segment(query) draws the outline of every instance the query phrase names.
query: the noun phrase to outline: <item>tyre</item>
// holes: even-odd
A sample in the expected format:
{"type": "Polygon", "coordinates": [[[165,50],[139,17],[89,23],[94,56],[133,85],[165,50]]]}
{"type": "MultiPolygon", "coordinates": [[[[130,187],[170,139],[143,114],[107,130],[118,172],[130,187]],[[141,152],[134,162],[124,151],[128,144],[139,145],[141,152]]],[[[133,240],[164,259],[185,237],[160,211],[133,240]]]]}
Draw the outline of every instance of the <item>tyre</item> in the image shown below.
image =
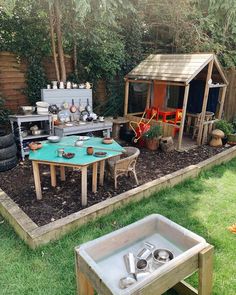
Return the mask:
{"type": "MultiPolygon", "coordinates": [[[[14,142],[14,137],[12,133],[9,134],[1,136],[0,134],[0,148],[4,148],[12,145],[15,141],[14,142]]],[[[3,132],[2,134],[4,134],[3,132]]]]}
{"type": "Polygon", "coordinates": [[[9,146],[4,148],[0,148],[0,161],[3,160],[5,160],[13,157],[16,156],[17,150],[15,143],[9,146]]]}
{"type": "Polygon", "coordinates": [[[14,157],[4,160],[0,161],[0,172],[3,172],[9,170],[13,168],[17,165],[18,161],[17,157],[15,155],[14,157]]]}

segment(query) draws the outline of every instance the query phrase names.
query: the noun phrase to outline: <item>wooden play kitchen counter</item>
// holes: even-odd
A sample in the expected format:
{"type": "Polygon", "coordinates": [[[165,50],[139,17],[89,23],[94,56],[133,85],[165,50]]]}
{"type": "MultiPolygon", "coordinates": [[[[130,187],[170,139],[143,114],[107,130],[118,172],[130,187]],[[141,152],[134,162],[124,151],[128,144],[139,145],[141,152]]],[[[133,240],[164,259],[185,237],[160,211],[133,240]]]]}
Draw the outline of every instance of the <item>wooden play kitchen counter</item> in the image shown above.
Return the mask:
{"type": "Polygon", "coordinates": [[[104,179],[105,160],[122,154],[124,150],[119,144],[114,141],[112,144],[102,144],[102,138],[98,138],[92,137],[85,141],[84,142],[82,147],[78,147],[73,144],[81,137],[77,136],[71,136],[67,137],[64,137],[59,143],[49,143],[48,141],[42,142],[43,147],[35,151],[31,151],[29,158],[32,162],[36,194],[38,200],[42,199],[42,194],[39,168],[39,164],[45,164],[50,166],[51,180],[51,184],[54,188],[56,185],[56,166],[60,167],[60,172],[61,180],[65,182],[65,167],[80,169],[82,174],[81,181],[81,196],[82,206],[87,206],[87,169],[91,164],[93,169],[92,180],[92,191],[97,192],[97,179],[98,163],[100,166],[100,170],[99,181],[100,185],[103,185],[104,179]],[[75,155],[73,158],[69,159],[62,157],[58,157],[57,152],[59,148],[64,148],[64,151],[68,153],[74,153],[75,155]],[[95,157],[97,156],[87,154],[87,147],[93,147],[94,153],[103,151],[107,153],[102,157],[95,157]]]}
{"type": "Polygon", "coordinates": [[[158,295],[162,294],[173,287],[179,294],[186,295],[210,295],[212,290],[212,269],[213,247],[206,242],[203,238],[171,221],[163,216],[158,214],[153,214],[137,222],[92,241],[75,248],[76,260],[76,273],[78,294],[83,295],[90,295],[94,294],[94,289],[101,295],[129,295],[134,294],[141,295],[158,295]],[[164,263],[152,265],[155,260],[155,253],[162,250],[172,252],[171,258],[164,263]],[[198,270],[199,278],[199,285],[197,290],[182,280],[198,270]],[[124,257],[126,258],[128,253],[134,255],[136,268],[135,273],[131,271],[128,273],[127,264],[124,263],[124,257]],[[148,265],[144,273],[138,269],[140,253],[144,256],[148,265]],[[144,245],[154,246],[148,258],[148,254],[147,249],[143,249],[144,245]],[[133,282],[125,286],[122,284],[127,277],[133,282]]]}
{"type": "Polygon", "coordinates": [[[99,122],[99,121],[95,123],[93,122],[88,122],[72,123],[73,126],[60,125],[54,127],[54,134],[61,137],[74,134],[80,134],[85,133],[98,131],[105,130],[107,133],[107,137],[110,137],[110,135],[112,128],[112,121],[108,120],[104,120],[104,122],[99,122]]]}

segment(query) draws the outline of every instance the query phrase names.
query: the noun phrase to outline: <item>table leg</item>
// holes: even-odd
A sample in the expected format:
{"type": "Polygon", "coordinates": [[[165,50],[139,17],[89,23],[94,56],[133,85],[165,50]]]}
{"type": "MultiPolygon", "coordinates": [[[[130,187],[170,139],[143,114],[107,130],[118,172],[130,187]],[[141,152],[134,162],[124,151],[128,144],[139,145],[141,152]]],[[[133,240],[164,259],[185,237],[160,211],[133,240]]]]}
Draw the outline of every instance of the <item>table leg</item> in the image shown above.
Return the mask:
{"type": "Polygon", "coordinates": [[[41,200],[42,198],[41,184],[40,179],[39,164],[37,162],[33,161],[32,162],[33,171],[35,187],[36,195],[37,200],[41,200]]]}
{"type": "Polygon", "coordinates": [[[105,164],[105,160],[101,160],[103,161],[100,161],[100,168],[99,183],[102,187],[104,183],[104,178],[105,164]]]}
{"type": "Polygon", "coordinates": [[[61,181],[65,181],[66,180],[65,173],[65,166],[60,166],[60,177],[61,181]]]}
{"type": "Polygon", "coordinates": [[[50,169],[51,179],[51,185],[52,187],[56,187],[56,170],[54,165],[50,165],[50,169]]]}
{"type": "Polygon", "coordinates": [[[92,286],[89,281],[82,272],[78,271],[77,272],[77,286],[78,293],[76,294],[83,295],[94,295],[94,290],[92,286]]]}
{"type": "Polygon", "coordinates": [[[93,163],[93,168],[92,183],[92,192],[95,192],[93,193],[97,192],[97,174],[98,166],[98,162],[94,162],[96,163],[93,163]]]}
{"type": "Polygon", "coordinates": [[[214,247],[211,245],[208,246],[199,253],[199,281],[198,294],[201,295],[210,295],[212,294],[213,274],[213,251],[214,247]]]}
{"type": "Polygon", "coordinates": [[[81,200],[82,206],[86,206],[87,204],[87,166],[83,166],[81,169],[82,174],[81,179],[81,200]]]}

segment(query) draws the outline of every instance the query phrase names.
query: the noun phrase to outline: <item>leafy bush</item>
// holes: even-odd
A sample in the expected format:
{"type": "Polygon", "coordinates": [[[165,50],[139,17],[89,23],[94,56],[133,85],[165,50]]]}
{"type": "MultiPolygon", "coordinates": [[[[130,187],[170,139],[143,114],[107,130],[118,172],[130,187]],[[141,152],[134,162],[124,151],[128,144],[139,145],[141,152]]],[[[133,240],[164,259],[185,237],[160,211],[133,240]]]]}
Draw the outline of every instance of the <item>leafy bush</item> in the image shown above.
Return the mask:
{"type": "Polygon", "coordinates": [[[232,123],[230,123],[224,120],[220,120],[215,123],[215,128],[218,129],[219,129],[224,132],[225,136],[226,136],[233,133],[234,131],[234,129],[232,123]]]}
{"type": "Polygon", "coordinates": [[[151,127],[148,131],[143,134],[143,137],[148,139],[152,139],[157,138],[162,135],[162,129],[160,125],[154,125],[156,126],[151,126],[151,127]]]}

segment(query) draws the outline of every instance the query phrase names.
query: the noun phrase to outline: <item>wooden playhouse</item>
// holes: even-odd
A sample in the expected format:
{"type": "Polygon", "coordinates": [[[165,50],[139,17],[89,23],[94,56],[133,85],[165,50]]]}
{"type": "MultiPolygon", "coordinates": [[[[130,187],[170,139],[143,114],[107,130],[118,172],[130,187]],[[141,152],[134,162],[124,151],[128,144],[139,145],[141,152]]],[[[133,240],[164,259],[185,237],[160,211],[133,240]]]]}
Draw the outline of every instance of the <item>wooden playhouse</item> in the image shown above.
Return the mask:
{"type": "Polygon", "coordinates": [[[228,83],[220,64],[214,54],[209,53],[205,54],[151,54],[130,72],[125,77],[125,87],[124,116],[131,121],[139,122],[140,116],[145,110],[154,107],[160,111],[160,114],[174,114],[175,109],[181,110],[181,117],[178,124],[168,120],[151,120],[150,125],[161,124],[164,136],[174,136],[176,129],[178,130],[178,136],[177,149],[181,149],[184,131],[188,133],[193,128],[197,129],[196,140],[198,145],[205,143],[206,137],[211,131],[215,121],[221,119],[223,113],[223,109],[226,91],[228,83]],[[146,87],[145,96],[144,108],[139,111],[132,112],[132,100],[129,100],[129,94],[132,87],[137,87],[137,85],[146,87]],[[192,120],[194,121],[192,126],[192,120]]]}

